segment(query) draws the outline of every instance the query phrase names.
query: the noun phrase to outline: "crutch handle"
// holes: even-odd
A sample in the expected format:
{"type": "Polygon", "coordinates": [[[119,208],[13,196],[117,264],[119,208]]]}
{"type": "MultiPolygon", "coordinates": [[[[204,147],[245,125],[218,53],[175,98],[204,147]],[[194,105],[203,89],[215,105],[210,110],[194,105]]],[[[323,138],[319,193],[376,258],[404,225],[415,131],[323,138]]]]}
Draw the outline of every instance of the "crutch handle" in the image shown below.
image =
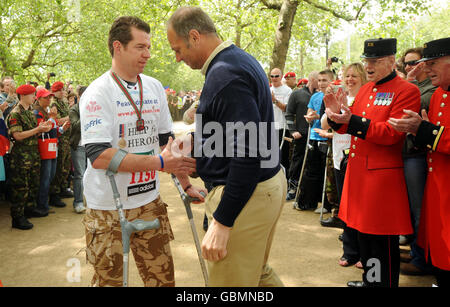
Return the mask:
{"type": "MultiPolygon", "coordinates": [[[[196,198],[188,197],[188,201],[191,202],[202,201],[198,198],[196,198]]],[[[205,199],[206,195],[203,191],[202,191],[200,192],[199,192],[205,199]]]]}
{"type": "Polygon", "coordinates": [[[146,221],[138,219],[127,223],[127,228],[128,226],[129,230],[131,233],[143,231],[145,230],[156,229],[160,227],[160,224],[159,219],[156,219],[152,221],[146,221]]]}

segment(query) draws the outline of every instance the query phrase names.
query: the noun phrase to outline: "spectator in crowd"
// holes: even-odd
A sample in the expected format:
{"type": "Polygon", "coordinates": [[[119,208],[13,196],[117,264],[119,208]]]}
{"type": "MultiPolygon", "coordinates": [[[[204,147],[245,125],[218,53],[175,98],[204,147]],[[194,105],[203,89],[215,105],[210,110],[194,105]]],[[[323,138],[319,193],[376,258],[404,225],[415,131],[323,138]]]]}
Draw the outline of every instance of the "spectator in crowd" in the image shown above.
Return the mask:
{"type": "Polygon", "coordinates": [[[406,75],[405,66],[403,65],[404,61],[404,57],[402,57],[398,59],[395,64],[395,70],[398,76],[402,78],[402,79],[406,79],[406,75]]]}
{"type": "Polygon", "coordinates": [[[8,121],[9,134],[13,139],[14,144],[10,156],[10,169],[11,207],[12,227],[23,230],[27,230],[32,228],[33,224],[29,222],[27,218],[34,217],[42,217],[49,214],[42,211],[36,207],[36,199],[39,191],[40,171],[40,159],[38,147],[38,135],[44,132],[48,132],[52,127],[51,122],[43,122],[38,126],[37,121],[31,110],[33,104],[35,100],[35,88],[30,85],[22,85],[15,90],[18,95],[19,102],[11,112],[8,121]]]}
{"type": "MultiPolygon", "coordinates": [[[[415,109],[404,108],[403,117],[392,117],[389,122],[397,131],[415,134],[415,143],[418,148],[425,147],[430,151],[427,158],[428,164],[428,172],[422,206],[418,238],[419,245],[424,248],[424,254],[436,269],[436,278],[438,287],[450,288],[450,218],[450,210],[449,206],[450,196],[448,185],[450,178],[449,166],[450,162],[450,137],[448,128],[450,115],[448,108],[450,104],[450,37],[427,42],[424,46],[423,57],[419,62],[425,62],[418,65],[424,66],[423,71],[427,73],[434,86],[438,86],[431,99],[428,113],[422,109],[422,118],[415,109]]],[[[416,67],[419,71],[423,67],[416,67]]]]}
{"type": "MultiPolygon", "coordinates": [[[[320,118],[320,111],[322,107],[324,94],[327,88],[334,79],[333,73],[329,70],[325,70],[318,73],[318,92],[312,95],[308,104],[308,110],[305,116],[306,121],[311,124],[310,140],[307,146],[311,146],[308,152],[303,178],[300,184],[301,191],[295,204],[293,209],[300,210],[304,210],[315,209],[322,200],[323,183],[325,166],[327,151],[327,138],[321,137],[314,129],[321,129],[320,118]]],[[[324,212],[331,212],[331,206],[325,196],[324,212]]]]}
{"type": "Polygon", "coordinates": [[[19,101],[19,100],[16,93],[16,86],[13,78],[12,77],[6,76],[7,77],[3,77],[2,81],[4,85],[4,98],[6,95],[6,97],[1,107],[3,114],[5,120],[9,114],[14,107],[16,106],[19,101]]]}
{"type": "Polygon", "coordinates": [[[300,79],[297,84],[297,88],[300,89],[306,86],[307,86],[308,82],[308,79],[304,78],[302,79],[300,79]]]}
{"type": "Polygon", "coordinates": [[[289,98],[292,92],[292,89],[286,85],[281,82],[283,77],[282,72],[279,68],[273,68],[270,74],[272,85],[270,89],[272,93],[272,97],[274,117],[275,128],[278,134],[279,138],[279,144],[283,143],[281,150],[281,157],[280,161],[286,172],[286,177],[289,170],[290,161],[290,146],[289,142],[284,141],[283,137],[290,137],[290,134],[286,126],[285,112],[289,98]]]}
{"type": "Polygon", "coordinates": [[[55,77],[55,73],[47,73],[47,79],[45,83],[45,89],[50,90],[51,90],[51,86],[50,79],[53,77],[55,77]]]}
{"type": "Polygon", "coordinates": [[[2,81],[0,81],[0,104],[3,103],[3,100],[6,99],[6,96],[4,92],[4,85],[2,81]]]}
{"type": "MultiPolygon", "coordinates": [[[[331,218],[322,221],[321,226],[344,228],[342,237],[343,241],[343,255],[339,260],[339,265],[346,267],[355,264],[362,269],[357,234],[356,230],[349,227],[338,217],[338,210],[336,210],[331,218]]],[[[333,132],[333,160],[335,177],[338,196],[338,204],[340,204],[348,160],[348,155],[350,150],[351,138],[351,134],[341,134],[333,132]]],[[[359,63],[353,63],[344,68],[344,83],[347,94],[347,105],[351,107],[360,88],[367,83],[366,76],[363,66],[359,63]]],[[[328,123],[326,114],[323,114],[321,120],[322,128],[327,130],[331,128],[328,123]]],[[[331,86],[327,91],[332,90],[331,86]]]]}
{"type": "Polygon", "coordinates": [[[296,74],[293,72],[289,72],[285,74],[284,77],[286,85],[293,90],[296,88],[297,83],[296,74]]]}
{"type": "MultiPolygon", "coordinates": [[[[69,108],[70,109],[71,107],[77,103],[77,94],[74,92],[70,92],[72,93],[69,93],[67,97],[69,108]]],[[[69,118],[70,120],[70,117],[69,118]]]]}
{"type": "Polygon", "coordinates": [[[0,80],[0,192],[2,196],[6,196],[7,189],[6,188],[6,170],[5,166],[6,166],[4,157],[8,151],[10,146],[10,142],[8,137],[8,133],[3,116],[3,109],[6,109],[8,103],[4,103],[3,107],[3,101],[6,100],[6,96],[3,95],[3,84],[0,80]]]}
{"type": "Polygon", "coordinates": [[[39,153],[41,161],[40,166],[40,177],[39,190],[37,200],[37,208],[44,213],[49,213],[49,190],[51,182],[56,172],[57,158],[56,160],[57,152],[57,134],[59,128],[54,120],[52,121],[48,113],[51,97],[54,95],[46,89],[40,89],[36,95],[37,103],[34,107],[33,113],[36,118],[38,126],[39,125],[48,121],[52,123],[52,127],[49,131],[38,136],[39,153]]]}
{"type": "MultiPolygon", "coordinates": [[[[400,265],[400,273],[408,275],[417,275],[432,274],[431,266],[426,263],[423,249],[417,245],[417,235],[419,228],[420,215],[427,174],[427,165],[426,156],[427,152],[425,148],[419,149],[414,146],[414,135],[408,134],[406,138],[403,150],[405,177],[407,188],[411,214],[411,219],[414,231],[413,235],[410,237],[411,241],[411,250],[410,254],[400,254],[401,260],[410,262],[402,262],[400,265]]],[[[402,58],[404,67],[408,77],[407,80],[417,85],[421,94],[421,109],[428,111],[431,98],[437,87],[434,86],[423,69],[423,65],[418,65],[423,53],[423,48],[412,48],[407,50],[402,58]]],[[[407,237],[400,236],[400,244],[407,244],[407,237]]]]}
{"type": "MultiPolygon", "coordinates": [[[[286,191],[286,181],[278,161],[265,167],[261,167],[262,157],[253,158],[248,157],[249,145],[247,137],[245,145],[246,151],[245,157],[234,156],[225,158],[203,156],[196,158],[198,173],[203,180],[214,183],[215,187],[208,196],[206,203],[208,219],[210,224],[202,243],[202,256],[208,260],[209,286],[279,286],[283,284],[267,263],[275,227],[281,211],[286,191]],[[266,192],[270,189],[270,195],[266,192]]],[[[218,36],[214,24],[208,15],[199,8],[193,7],[181,7],[168,19],[167,36],[177,61],[183,61],[193,69],[201,69],[206,79],[197,113],[203,115],[202,128],[210,122],[220,122],[224,130],[226,123],[248,122],[257,124],[273,122],[273,110],[270,91],[265,73],[260,65],[254,58],[229,42],[223,42],[218,36]]],[[[199,145],[195,133],[195,146],[201,146],[210,139],[211,134],[202,136],[199,145]]],[[[274,131],[272,127],[263,132],[267,141],[274,137],[274,131]]],[[[271,147],[270,154],[280,153],[276,145],[271,147]]],[[[238,145],[236,139],[233,145],[235,153],[238,145]]]]}
{"type": "Polygon", "coordinates": [[[68,186],[68,178],[71,166],[70,149],[70,131],[69,108],[67,99],[65,98],[64,83],[60,81],[53,83],[51,89],[55,99],[51,103],[50,108],[56,108],[57,112],[57,122],[60,127],[66,124],[64,131],[64,133],[58,136],[58,144],[57,167],[56,173],[50,187],[50,197],[49,204],[52,206],[61,208],[67,206],[60,198],[74,197],[73,193],[68,186]]]}
{"type": "MultiPolygon", "coordinates": [[[[71,157],[74,171],[73,186],[74,197],[73,204],[74,211],[77,213],[82,213],[86,210],[83,199],[83,178],[86,168],[86,156],[85,147],[81,145],[81,137],[80,114],[79,103],[75,103],[75,94],[72,93],[68,96],[70,108],[69,113],[69,118],[71,125],[70,137],[71,157]]],[[[78,101],[80,101],[82,95],[86,89],[84,86],[79,88],[78,95],[78,101]]]]}
{"type": "Polygon", "coordinates": [[[396,75],[395,69],[396,38],[388,39],[369,39],[364,42],[364,63],[368,83],[361,87],[351,107],[346,107],[347,97],[341,88],[336,94],[332,93],[326,95],[325,99],[328,122],[335,132],[352,134],[352,139],[339,212],[339,217],[350,227],[358,231],[358,239],[362,264],[364,269],[363,281],[349,282],[348,286],[356,287],[367,286],[398,287],[400,263],[399,254],[399,234],[412,234],[407,193],[401,152],[406,133],[396,132],[387,121],[391,118],[402,118],[404,109],[420,110],[420,93],[417,87],[405,81],[396,75]],[[372,272],[376,265],[376,274],[372,272]]]}
{"type": "Polygon", "coordinates": [[[181,91],[175,96],[176,98],[176,119],[177,121],[181,119],[182,119],[183,114],[183,110],[184,104],[183,98],[185,95],[183,91],[181,91]]]}
{"type": "Polygon", "coordinates": [[[312,95],[314,94],[318,87],[318,72],[311,72],[308,78],[308,82],[306,86],[292,93],[289,98],[285,116],[287,125],[290,133],[293,139],[293,152],[291,160],[290,167],[288,174],[288,186],[289,188],[286,200],[291,200],[295,198],[298,181],[304,160],[304,156],[306,147],[309,125],[305,118],[308,108],[308,104],[312,95]]]}

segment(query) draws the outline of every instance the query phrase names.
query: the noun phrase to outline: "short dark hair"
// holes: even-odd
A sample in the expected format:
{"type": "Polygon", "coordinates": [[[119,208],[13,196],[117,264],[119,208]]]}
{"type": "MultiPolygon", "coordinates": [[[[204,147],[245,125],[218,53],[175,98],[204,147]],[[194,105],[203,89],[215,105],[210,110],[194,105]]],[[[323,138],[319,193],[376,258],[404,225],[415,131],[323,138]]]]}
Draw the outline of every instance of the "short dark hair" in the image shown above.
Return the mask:
{"type": "Polygon", "coordinates": [[[175,11],[168,21],[167,26],[171,26],[177,35],[182,38],[187,42],[189,38],[189,32],[194,29],[198,31],[201,34],[208,34],[212,33],[217,35],[216,28],[212,20],[201,8],[197,7],[181,7],[175,11]]]}
{"type": "Polygon", "coordinates": [[[408,54],[410,53],[414,53],[419,55],[421,59],[423,56],[423,47],[418,47],[416,48],[411,48],[405,51],[404,56],[403,54],[403,58],[408,54]]]}
{"type": "Polygon", "coordinates": [[[141,30],[147,33],[150,33],[150,26],[145,22],[137,17],[131,16],[123,16],[116,19],[113,23],[109,32],[108,43],[109,50],[112,57],[114,57],[114,49],[113,45],[114,41],[119,41],[122,45],[126,46],[133,38],[131,32],[131,28],[133,27],[139,30],[141,30]]]}
{"type": "Polygon", "coordinates": [[[87,86],[81,86],[78,90],[78,96],[81,97],[87,88],[87,86]]]}
{"type": "Polygon", "coordinates": [[[331,70],[327,69],[322,71],[321,72],[320,70],[319,75],[327,75],[330,79],[332,82],[335,78],[334,74],[331,70]]]}

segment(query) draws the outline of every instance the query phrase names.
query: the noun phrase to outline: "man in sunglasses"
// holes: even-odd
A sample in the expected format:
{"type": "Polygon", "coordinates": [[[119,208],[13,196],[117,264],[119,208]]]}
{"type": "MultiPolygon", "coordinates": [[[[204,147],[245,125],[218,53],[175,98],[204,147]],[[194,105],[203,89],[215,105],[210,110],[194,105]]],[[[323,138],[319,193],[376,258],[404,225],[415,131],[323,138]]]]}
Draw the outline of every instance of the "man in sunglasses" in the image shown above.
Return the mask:
{"type": "MultiPolygon", "coordinates": [[[[272,94],[272,99],[274,115],[275,128],[279,136],[279,144],[283,143],[283,137],[291,137],[290,133],[286,126],[285,114],[289,98],[293,90],[288,86],[282,83],[283,75],[281,69],[277,68],[273,68],[270,74],[271,87],[270,90],[272,94]]],[[[289,169],[290,163],[289,159],[290,145],[286,140],[281,148],[281,154],[280,161],[282,165],[285,169],[287,174],[289,169]]]]}
{"type": "MultiPolygon", "coordinates": [[[[403,156],[405,172],[405,177],[408,193],[408,197],[410,206],[411,220],[414,231],[411,237],[411,254],[401,254],[401,261],[400,270],[402,274],[409,275],[425,275],[430,273],[431,269],[426,263],[423,250],[416,244],[416,240],[419,226],[421,208],[427,173],[426,150],[417,148],[414,144],[414,136],[410,134],[406,138],[403,150],[403,156]]],[[[418,86],[421,94],[421,109],[428,111],[430,100],[437,87],[433,85],[431,81],[424,70],[423,64],[419,65],[419,61],[423,56],[423,47],[411,48],[406,51],[403,57],[403,65],[407,74],[408,81],[418,86]]]]}

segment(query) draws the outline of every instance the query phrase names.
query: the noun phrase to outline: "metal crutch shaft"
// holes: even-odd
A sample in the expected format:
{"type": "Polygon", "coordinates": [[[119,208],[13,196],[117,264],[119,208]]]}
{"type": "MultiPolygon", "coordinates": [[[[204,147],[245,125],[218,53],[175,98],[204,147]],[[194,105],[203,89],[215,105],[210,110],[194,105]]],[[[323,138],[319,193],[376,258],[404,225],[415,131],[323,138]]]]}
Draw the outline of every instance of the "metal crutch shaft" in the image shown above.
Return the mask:
{"type": "Polygon", "coordinates": [[[297,204],[298,206],[298,197],[301,191],[301,183],[303,176],[306,163],[309,150],[309,146],[310,137],[312,126],[312,125],[310,122],[308,129],[308,131],[306,143],[304,157],[302,165],[301,171],[297,185],[295,200],[293,204],[294,208],[297,204]]]}
{"type": "Polygon", "coordinates": [[[123,287],[128,287],[128,267],[129,261],[130,239],[132,233],[147,230],[160,228],[160,223],[158,218],[153,221],[144,221],[139,219],[129,222],[126,218],[123,210],[123,206],[120,200],[120,196],[114,176],[114,172],[109,169],[106,173],[109,179],[112,188],[114,201],[119,215],[119,219],[121,227],[122,238],[123,252],[123,287]]]}
{"type": "MultiPolygon", "coordinates": [[[[207,288],[208,284],[208,275],[206,265],[201,252],[201,247],[194,221],[193,216],[192,210],[190,204],[192,201],[196,201],[198,199],[192,198],[186,194],[181,185],[177,177],[173,174],[170,174],[180,194],[184,204],[189,221],[195,244],[199,261],[204,279],[205,285],[207,288]]],[[[201,193],[204,197],[207,195],[201,193]]]]}
{"type": "Polygon", "coordinates": [[[326,190],[327,172],[327,168],[329,159],[330,147],[331,146],[326,146],[328,147],[327,149],[325,165],[324,176],[323,186],[322,197],[322,205],[320,215],[320,223],[323,219],[323,215],[324,205],[326,194],[326,190]]]}

